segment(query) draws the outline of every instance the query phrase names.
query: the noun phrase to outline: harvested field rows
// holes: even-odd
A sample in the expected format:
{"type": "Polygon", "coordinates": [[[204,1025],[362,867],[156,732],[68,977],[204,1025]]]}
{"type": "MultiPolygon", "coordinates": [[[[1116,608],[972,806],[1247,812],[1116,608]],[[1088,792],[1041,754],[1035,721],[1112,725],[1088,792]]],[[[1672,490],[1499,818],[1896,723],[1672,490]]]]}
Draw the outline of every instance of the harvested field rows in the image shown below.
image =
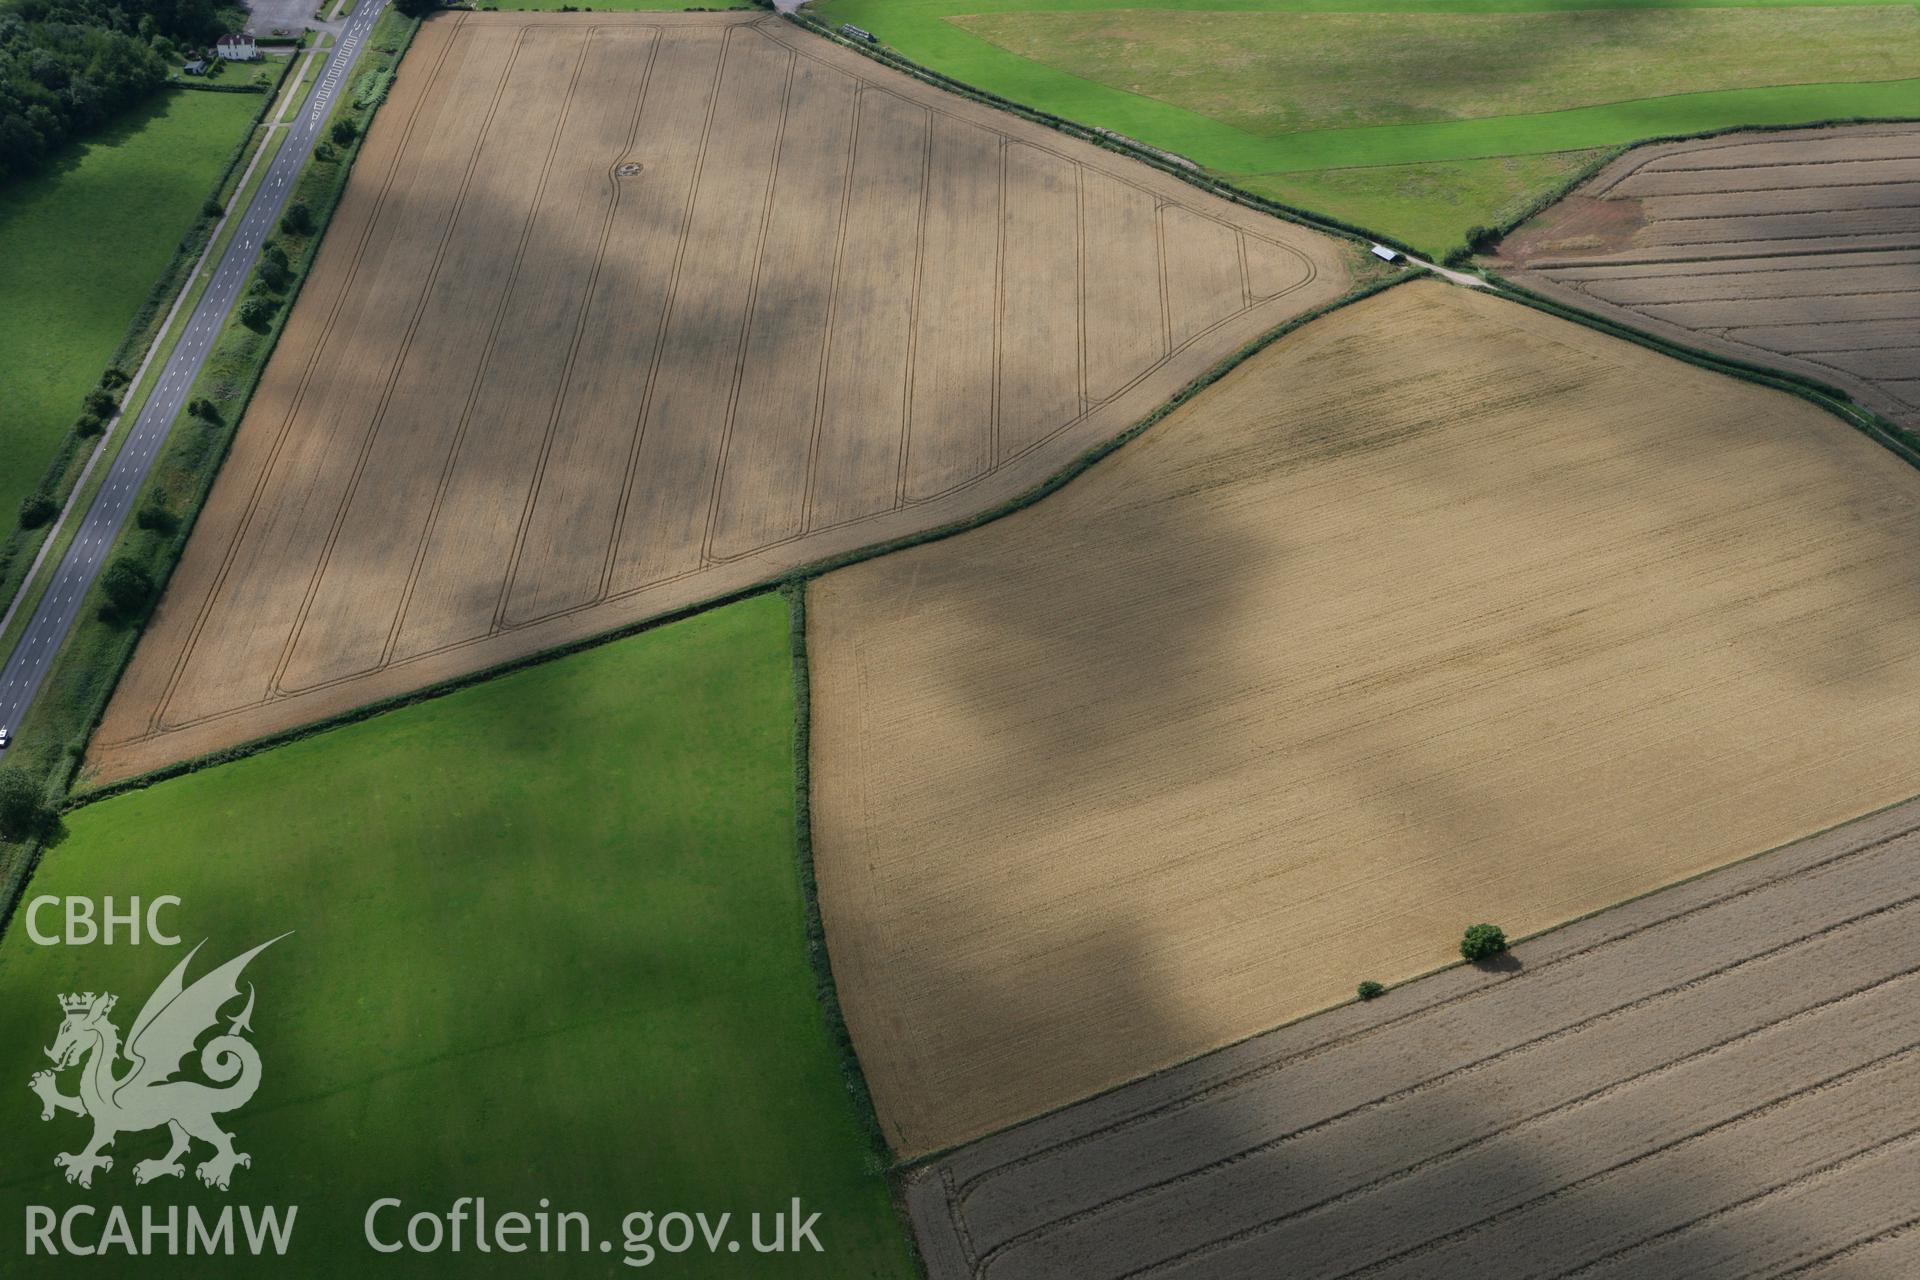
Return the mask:
{"type": "Polygon", "coordinates": [[[1519,282],[1551,297],[1677,340],[1829,381],[1894,420],[1920,427],[1920,125],[1876,125],[1735,136],[1643,148],[1630,153],[1508,239],[1497,262],[1519,282]]]}
{"type": "Polygon", "coordinates": [[[108,780],[289,728],[377,699],[729,593],[822,557],[948,522],[1013,496],[1136,420],[1247,340],[1347,288],[1342,245],[1200,194],[1177,180],[899,76],[777,20],[747,14],[451,15],[427,23],[392,93],[213,496],[93,747],[94,778],[108,780]]]}
{"type": "Polygon", "coordinates": [[[1795,397],[1726,379],[1490,295],[1419,282],[1344,309],[1287,336],[1048,500],[977,531],[828,574],[810,587],[813,825],[821,906],[841,1001],[888,1137],[906,1154],[940,1150],[1344,1000],[1361,979],[1400,980],[1449,962],[1465,925],[1485,919],[1529,933],[1920,793],[1919,475],[1865,437],[1795,397]]]}
{"type": "Polygon", "coordinates": [[[1908,804],[1519,945],[1502,968],[1459,968],[1252,1040],[962,1149],[917,1172],[907,1196],[932,1280],[1074,1277],[1290,1277],[1578,1276],[1585,1280],[1892,1277],[1920,1274],[1920,1088],[1920,901],[1911,870],[1920,853],[1920,801],[1908,804]]]}

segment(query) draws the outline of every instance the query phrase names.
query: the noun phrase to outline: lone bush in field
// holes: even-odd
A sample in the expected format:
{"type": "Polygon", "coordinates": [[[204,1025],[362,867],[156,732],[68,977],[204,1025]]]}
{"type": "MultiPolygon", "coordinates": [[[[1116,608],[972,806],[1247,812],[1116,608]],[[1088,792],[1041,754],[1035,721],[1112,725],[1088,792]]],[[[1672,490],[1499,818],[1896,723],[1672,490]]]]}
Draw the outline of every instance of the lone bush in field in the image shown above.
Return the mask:
{"type": "Polygon", "coordinates": [[[0,839],[11,841],[23,840],[43,830],[52,817],[44,801],[41,787],[24,771],[16,766],[0,768],[0,839]]]}
{"type": "Polygon", "coordinates": [[[1462,956],[1469,961],[1478,961],[1490,958],[1507,950],[1508,944],[1504,931],[1496,925],[1482,923],[1471,926],[1466,930],[1460,948],[1462,956]]]}
{"type": "Polygon", "coordinates": [[[150,600],[154,589],[152,580],[143,568],[123,557],[115,560],[109,565],[102,578],[102,585],[109,607],[118,619],[127,620],[136,617],[150,600]]]}
{"type": "MultiPolygon", "coordinates": [[[[344,117],[335,121],[331,127],[330,134],[333,142],[341,146],[350,145],[358,135],[358,128],[352,120],[344,117]]],[[[438,6],[428,5],[429,8],[438,6]]]]}
{"type": "Polygon", "coordinates": [[[273,303],[266,298],[258,296],[246,298],[239,311],[239,317],[243,324],[257,332],[263,332],[268,328],[275,310],[273,303]]]}
{"type": "Polygon", "coordinates": [[[1384,994],[1386,989],[1380,982],[1370,980],[1361,982],[1358,986],[1357,991],[1358,997],[1364,1001],[1370,1001],[1384,994]]]}
{"type": "Polygon", "coordinates": [[[22,503],[19,512],[19,524],[21,528],[29,530],[39,528],[51,521],[58,512],[58,505],[51,496],[45,493],[37,492],[29,495],[22,503]]]}
{"type": "Polygon", "coordinates": [[[305,235],[311,232],[315,226],[311,208],[303,201],[296,201],[287,208],[280,222],[281,229],[290,234],[305,235]]]}

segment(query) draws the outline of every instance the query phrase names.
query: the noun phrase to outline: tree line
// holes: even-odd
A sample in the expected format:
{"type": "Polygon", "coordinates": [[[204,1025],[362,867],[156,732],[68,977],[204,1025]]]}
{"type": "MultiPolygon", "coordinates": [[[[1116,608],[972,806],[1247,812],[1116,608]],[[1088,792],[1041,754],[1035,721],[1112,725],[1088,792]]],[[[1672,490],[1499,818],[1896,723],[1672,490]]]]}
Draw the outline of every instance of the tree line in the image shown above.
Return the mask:
{"type": "Polygon", "coordinates": [[[245,22],[244,10],[217,6],[213,0],[20,0],[0,12],[0,184],[37,169],[64,144],[99,131],[152,96],[166,82],[170,61],[179,49],[197,49],[245,22]]]}

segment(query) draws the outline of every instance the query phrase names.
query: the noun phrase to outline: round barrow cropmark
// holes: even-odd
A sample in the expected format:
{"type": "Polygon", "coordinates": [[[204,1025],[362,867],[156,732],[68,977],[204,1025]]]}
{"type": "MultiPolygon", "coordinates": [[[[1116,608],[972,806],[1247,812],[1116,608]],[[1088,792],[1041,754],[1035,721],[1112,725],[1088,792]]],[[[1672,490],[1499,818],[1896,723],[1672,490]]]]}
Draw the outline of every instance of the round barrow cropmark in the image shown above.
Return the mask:
{"type": "Polygon", "coordinates": [[[625,162],[615,166],[615,175],[621,178],[635,176],[641,172],[643,166],[637,162],[625,162]]]}

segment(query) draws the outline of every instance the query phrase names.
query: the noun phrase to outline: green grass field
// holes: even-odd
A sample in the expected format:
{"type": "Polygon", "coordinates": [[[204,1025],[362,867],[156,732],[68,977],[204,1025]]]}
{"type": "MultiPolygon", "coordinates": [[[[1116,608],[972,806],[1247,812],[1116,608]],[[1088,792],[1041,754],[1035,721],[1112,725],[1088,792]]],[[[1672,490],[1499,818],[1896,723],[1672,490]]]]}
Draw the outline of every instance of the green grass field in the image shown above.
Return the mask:
{"type": "Polygon", "coordinates": [[[290,929],[247,970],[259,993],[252,1024],[266,1071],[258,1097],[223,1122],[253,1159],[226,1194],[170,1179],[136,1189],[131,1166],[165,1147],[157,1134],[124,1137],[89,1194],[62,1182],[50,1161],[83,1141],[83,1124],[67,1114],[43,1125],[26,1084],[60,1023],[57,992],[114,990],[121,1031],[184,948],[32,946],[18,918],[0,945],[0,1000],[10,1032],[0,1050],[7,1142],[0,1157],[0,1242],[11,1276],[68,1273],[23,1256],[24,1204],[299,1205],[293,1248],[284,1266],[236,1260],[148,1259],[139,1275],[353,1275],[621,1275],[621,1219],[632,1211],[732,1213],[736,1237],[748,1239],[746,1216],[803,1201],[825,1254],[660,1254],[659,1272],[686,1276],[912,1276],[912,1259],[816,1001],[795,852],[792,679],[786,602],[764,596],[75,811],[28,894],[179,895],[181,934],[208,942],[194,973],[290,929]],[[458,1196],[486,1196],[490,1211],[584,1210],[612,1254],[376,1256],[362,1241],[362,1216],[382,1196],[443,1213],[458,1196]]]}
{"type": "Polygon", "coordinates": [[[1444,252],[1474,223],[1494,223],[1578,171],[1596,151],[1653,136],[1750,124],[1779,125],[1841,116],[1920,116],[1920,7],[1837,0],[1804,5],[1771,0],[1660,4],[1618,0],[853,0],[822,0],[810,8],[822,20],[863,25],[910,58],[984,89],[1055,114],[1114,130],[1192,159],[1236,184],[1444,252]]]}
{"type": "Polygon", "coordinates": [[[87,143],[77,145],[47,169],[0,191],[0,528],[11,529],[20,501],[38,484],[59,443],[201,206],[235,146],[245,137],[262,102],[258,95],[176,91],[162,92],[149,107],[87,143]]]}

